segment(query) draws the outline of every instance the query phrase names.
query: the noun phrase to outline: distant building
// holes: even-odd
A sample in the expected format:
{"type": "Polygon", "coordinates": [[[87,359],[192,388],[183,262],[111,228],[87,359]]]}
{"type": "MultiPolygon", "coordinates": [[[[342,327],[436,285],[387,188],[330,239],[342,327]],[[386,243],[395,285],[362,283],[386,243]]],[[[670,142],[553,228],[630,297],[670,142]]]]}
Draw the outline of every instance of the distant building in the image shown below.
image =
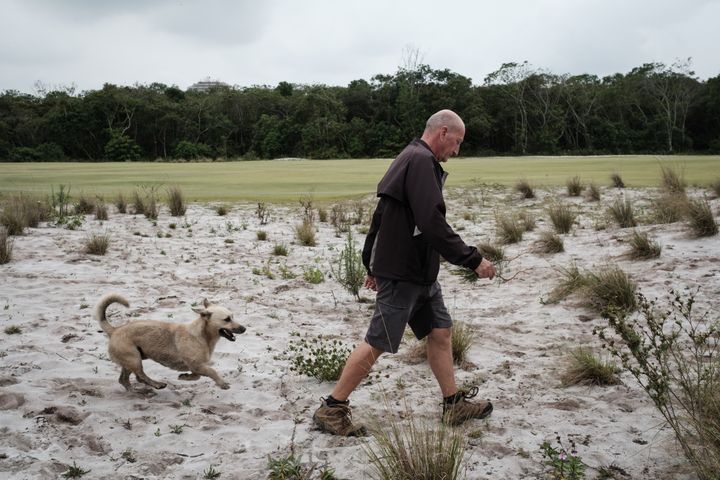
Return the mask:
{"type": "Polygon", "coordinates": [[[225,87],[229,87],[229,85],[225,83],[218,80],[211,80],[209,77],[204,80],[197,82],[189,87],[187,91],[195,91],[206,92],[214,88],[225,87]]]}

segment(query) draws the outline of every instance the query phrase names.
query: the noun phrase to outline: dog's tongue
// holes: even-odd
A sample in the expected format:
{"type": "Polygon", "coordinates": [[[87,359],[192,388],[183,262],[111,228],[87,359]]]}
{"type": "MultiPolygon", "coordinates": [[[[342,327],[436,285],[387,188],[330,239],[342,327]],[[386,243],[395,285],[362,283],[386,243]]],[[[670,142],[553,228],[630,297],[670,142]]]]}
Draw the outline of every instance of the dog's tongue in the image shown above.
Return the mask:
{"type": "Polygon", "coordinates": [[[226,329],[222,328],[224,329],[220,329],[219,333],[224,337],[230,341],[235,341],[235,338],[233,334],[230,330],[226,329]]]}

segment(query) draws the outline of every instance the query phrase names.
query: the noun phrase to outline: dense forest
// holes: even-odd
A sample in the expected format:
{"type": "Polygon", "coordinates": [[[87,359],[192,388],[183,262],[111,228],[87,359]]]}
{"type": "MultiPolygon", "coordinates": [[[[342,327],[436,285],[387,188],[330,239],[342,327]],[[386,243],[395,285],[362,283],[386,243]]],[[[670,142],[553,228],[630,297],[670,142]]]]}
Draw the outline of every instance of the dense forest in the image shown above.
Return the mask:
{"type": "Polygon", "coordinates": [[[346,87],[281,83],[276,86],[220,87],[206,92],[188,91],[158,83],[128,87],[105,84],[102,89],[77,93],[71,88],[40,91],[33,95],[8,90],[0,94],[0,159],[7,161],[102,161],[198,159],[247,159],[288,157],[323,158],[394,157],[410,139],[421,134],[427,116],[443,107],[457,111],[467,123],[462,155],[587,154],[674,153],[720,153],[720,75],[703,81],[695,77],[687,62],[670,65],[652,63],[602,78],[592,75],[557,75],[532,67],[526,62],[504,64],[480,85],[460,74],[423,65],[400,69],[393,75],[378,75],[369,80],[353,80],[346,87]]]}

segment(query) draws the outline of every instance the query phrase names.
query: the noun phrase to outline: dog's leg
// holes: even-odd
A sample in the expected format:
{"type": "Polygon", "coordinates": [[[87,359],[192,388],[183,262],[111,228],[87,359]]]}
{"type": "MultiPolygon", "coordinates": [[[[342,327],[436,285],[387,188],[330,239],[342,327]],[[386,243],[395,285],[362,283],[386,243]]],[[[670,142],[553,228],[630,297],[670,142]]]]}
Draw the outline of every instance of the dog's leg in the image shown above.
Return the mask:
{"type": "Polygon", "coordinates": [[[229,389],[230,385],[220,377],[218,373],[212,368],[206,365],[192,365],[191,367],[192,375],[200,375],[209,377],[214,380],[219,387],[223,389],[229,389]]]}
{"type": "Polygon", "coordinates": [[[196,373],[182,373],[177,377],[181,380],[189,381],[198,380],[200,377],[200,375],[196,373]]]}
{"type": "Polygon", "coordinates": [[[139,381],[148,385],[156,389],[161,389],[165,388],[167,384],[162,382],[158,382],[148,377],[144,372],[141,364],[139,369],[134,371],[133,372],[139,381]]]}
{"type": "Polygon", "coordinates": [[[127,391],[131,391],[130,378],[131,371],[125,368],[122,368],[121,373],[119,378],[119,382],[127,391]]]}

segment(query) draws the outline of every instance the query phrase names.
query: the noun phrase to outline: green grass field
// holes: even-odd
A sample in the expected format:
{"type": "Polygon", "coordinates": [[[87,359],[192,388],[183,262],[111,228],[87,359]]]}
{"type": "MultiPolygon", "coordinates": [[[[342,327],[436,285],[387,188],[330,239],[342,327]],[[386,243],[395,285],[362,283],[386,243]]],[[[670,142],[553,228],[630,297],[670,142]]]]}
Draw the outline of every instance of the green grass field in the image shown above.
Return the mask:
{"type": "MultiPolygon", "coordinates": [[[[15,192],[48,194],[62,184],[71,187],[71,194],[101,195],[109,200],[121,192],[129,196],[140,185],[179,186],[189,201],[262,201],[273,202],[294,201],[306,194],[312,194],[317,201],[358,197],[374,192],[377,183],[390,163],[390,159],[363,159],[358,160],[287,160],[204,163],[157,163],[153,162],[111,163],[0,163],[0,195],[15,192]]],[[[578,175],[585,182],[593,181],[602,186],[610,184],[610,175],[617,171],[628,186],[652,186],[660,184],[660,165],[672,166],[682,172],[689,185],[706,185],[720,177],[720,156],[617,156],[565,157],[549,156],[545,157],[493,157],[452,159],[444,166],[450,173],[447,186],[460,186],[480,182],[513,185],[520,179],[526,179],[537,187],[564,185],[568,178],[578,175]]]]}

